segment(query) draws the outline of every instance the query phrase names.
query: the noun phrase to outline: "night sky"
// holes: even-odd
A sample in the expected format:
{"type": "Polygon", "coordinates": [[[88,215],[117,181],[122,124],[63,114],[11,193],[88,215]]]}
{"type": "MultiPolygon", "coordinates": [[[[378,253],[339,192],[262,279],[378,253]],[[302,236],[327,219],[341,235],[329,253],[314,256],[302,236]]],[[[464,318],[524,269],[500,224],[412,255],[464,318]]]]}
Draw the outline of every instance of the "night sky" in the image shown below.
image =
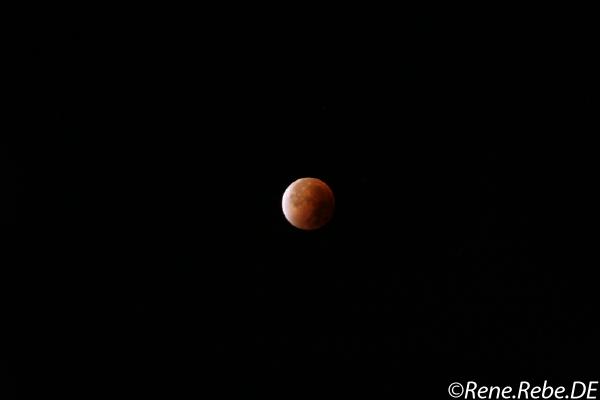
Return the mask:
{"type": "MultiPolygon", "coordinates": [[[[30,73],[36,77],[36,101],[53,150],[32,178],[41,185],[38,196],[20,203],[22,212],[33,211],[37,217],[26,228],[36,239],[23,256],[41,261],[29,263],[27,273],[38,296],[21,299],[32,311],[25,334],[43,360],[35,368],[48,374],[47,389],[85,399],[89,393],[134,398],[199,398],[215,385],[226,398],[345,398],[352,394],[363,398],[447,398],[447,384],[469,380],[498,385],[524,381],[564,383],[593,377],[590,365],[598,337],[592,287],[594,265],[578,250],[592,241],[579,226],[589,216],[581,210],[588,198],[576,189],[587,181],[580,171],[588,171],[583,143],[569,148],[563,139],[575,131],[586,131],[578,115],[591,107],[591,95],[582,77],[589,56],[555,26],[530,25],[527,20],[494,21],[488,18],[457,20],[411,13],[385,19],[328,17],[317,21],[287,18],[251,23],[242,15],[209,25],[176,18],[123,20],[112,24],[57,28],[52,34],[36,36],[30,73]],[[306,232],[291,227],[281,212],[281,197],[288,184],[303,176],[327,181],[337,198],[334,219],[321,230],[306,232]]],[[[17,384],[17,393],[29,390],[33,383],[24,378],[17,384]]]]}

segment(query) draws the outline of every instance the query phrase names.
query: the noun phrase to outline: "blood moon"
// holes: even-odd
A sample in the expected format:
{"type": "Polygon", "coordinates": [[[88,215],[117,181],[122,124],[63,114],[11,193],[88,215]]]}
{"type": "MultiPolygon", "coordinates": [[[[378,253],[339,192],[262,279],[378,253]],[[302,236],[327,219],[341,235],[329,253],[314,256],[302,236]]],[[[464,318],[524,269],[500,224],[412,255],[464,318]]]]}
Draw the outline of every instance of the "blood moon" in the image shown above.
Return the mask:
{"type": "Polygon", "coordinates": [[[300,229],[307,230],[312,230],[320,228],[330,220],[333,214],[334,206],[334,196],[332,191],[327,184],[319,179],[306,177],[296,180],[288,186],[283,195],[282,202],[282,206],[283,212],[287,220],[294,226],[300,229]]]}

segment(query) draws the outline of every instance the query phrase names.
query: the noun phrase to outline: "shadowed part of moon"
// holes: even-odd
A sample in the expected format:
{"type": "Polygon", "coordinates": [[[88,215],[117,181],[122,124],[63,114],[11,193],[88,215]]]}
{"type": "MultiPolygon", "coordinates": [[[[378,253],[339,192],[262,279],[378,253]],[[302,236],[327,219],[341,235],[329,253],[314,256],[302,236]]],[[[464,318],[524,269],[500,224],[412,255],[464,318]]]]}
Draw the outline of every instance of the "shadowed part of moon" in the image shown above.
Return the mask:
{"type": "Polygon", "coordinates": [[[282,201],[282,206],[285,217],[295,227],[306,230],[311,230],[319,228],[326,224],[331,219],[334,208],[334,198],[333,193],[326,183],[316,178],[302,178],[295,181],[288,187],[284,193],[282,201]]]}

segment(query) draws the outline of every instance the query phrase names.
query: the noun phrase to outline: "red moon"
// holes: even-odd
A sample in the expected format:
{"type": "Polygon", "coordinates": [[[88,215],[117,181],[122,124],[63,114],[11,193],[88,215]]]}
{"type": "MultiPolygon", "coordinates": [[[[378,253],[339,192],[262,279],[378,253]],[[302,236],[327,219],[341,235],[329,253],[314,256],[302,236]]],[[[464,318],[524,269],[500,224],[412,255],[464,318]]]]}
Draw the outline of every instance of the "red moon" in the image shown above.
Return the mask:
{"type": "Polygon", "coordinates": [[[334,198],[333,193],[327,184],[316,178],[301,178],[290,184],[284,193],[282,200],[282,206],[283,212],[286,218],[291,224],[297,228],[305,230],[312,230],[320,228],[327,223],[331,219],[334,208],[334,198]]]}

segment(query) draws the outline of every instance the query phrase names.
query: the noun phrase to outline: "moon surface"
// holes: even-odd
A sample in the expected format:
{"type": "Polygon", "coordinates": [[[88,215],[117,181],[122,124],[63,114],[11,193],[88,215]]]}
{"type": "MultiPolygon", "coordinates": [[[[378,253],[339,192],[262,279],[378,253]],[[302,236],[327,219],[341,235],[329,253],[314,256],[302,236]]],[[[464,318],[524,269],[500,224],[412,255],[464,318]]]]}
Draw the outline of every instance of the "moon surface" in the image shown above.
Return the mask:
{"type": "Polygon", "coordinates": [[[299,179],[290,184],[284,193],[282,200],[282,206],[283,212],[286,218],[291,224],[297,228],[305,230],[312,230],[317,229],[329,222],[333,214],[334,206],[334,196],[332,191],[327,184],[319,179],[306,177],[299,179]]]}

